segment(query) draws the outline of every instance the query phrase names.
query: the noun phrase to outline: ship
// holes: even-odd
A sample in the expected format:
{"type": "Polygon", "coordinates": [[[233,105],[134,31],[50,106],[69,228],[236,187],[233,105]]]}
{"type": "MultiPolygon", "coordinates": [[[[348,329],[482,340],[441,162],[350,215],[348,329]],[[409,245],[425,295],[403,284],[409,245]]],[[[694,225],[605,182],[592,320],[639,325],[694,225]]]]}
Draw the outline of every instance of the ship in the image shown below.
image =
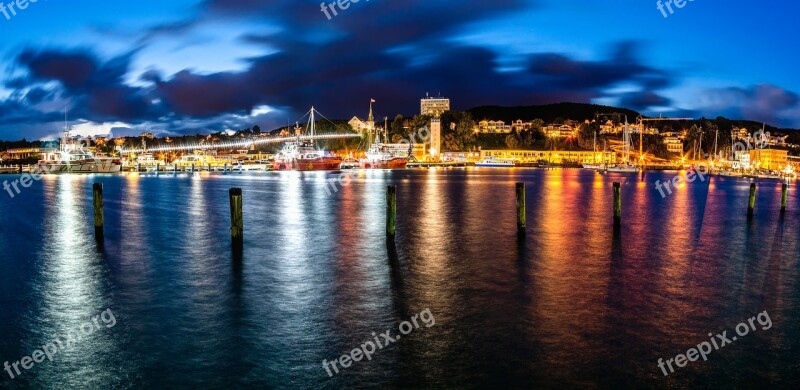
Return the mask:
{"type": "Polygon", "coordinates": [[[43,159],[38,162],[37,169],[46,173],[58,174],[59,173],[117,173],[121,172],[122,166],[122,161],[118,158],[96,155],[88,151],[83,149],[84,143],[82,139],[80,143],[71,138],[69,130],[65,124],[64,137],[60,140],[58,150],[44,154],[43,159]]]}
{"type": "Polygon", "coordinates": [[[274,159],[272,168],[276,171],[286,170],[309,171],[339,170],[343,159],[337,156],[329,156],[323,151],[317,150],[314,144],[313,139],[315,132],[315,109],[312,107],[310,111],[310,117],[309,121],[310,131],[310,139],[306,141],[299,140],[299,130],[298,133],[298,140],[287,142],[282,149],[274,159]]]}
{"type": "MultiPolygon", "coordinates": [[[[380,135],[376,134],[375,142],[372,143],[365,154],[365,158],[359,159],[359,167],[365,169],[402,169],[406,168],[409,160],[408,156],[412,152],[409,150],[404,157],[395,150],[392,150],[388,145],[380,142],[380,135]]],[[[369,113],[367,123],[374,124],[373,115],[372,104],[375,100],[371,100],[369,113]]],[[[388,122],[385,118],[384,131],[384,140],[388,139],[388,122]]],[[[370,139],[372,136],[372,129],[367,129],[370,139]]]]}
{"type": "Polygon", "coordinates": [[[495,156],[490,156],[474,165],[478,167],[503,168],[508,168],[516,166],[513,160],[502,159],[495,156]]]}

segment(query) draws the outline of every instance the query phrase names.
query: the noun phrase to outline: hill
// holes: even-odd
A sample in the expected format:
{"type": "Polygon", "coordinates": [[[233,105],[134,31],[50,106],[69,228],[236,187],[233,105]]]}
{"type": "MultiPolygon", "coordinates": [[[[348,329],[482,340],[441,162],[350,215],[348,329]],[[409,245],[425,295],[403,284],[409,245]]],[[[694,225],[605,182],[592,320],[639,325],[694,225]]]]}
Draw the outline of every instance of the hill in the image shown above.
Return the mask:
{"type": "Polygon", "coordinates": [[[520,119],[527,121],[535,119],[540,119],[547,123],[551,123],[558,119],[570,119],[580,121],[595,119],[595,114],[612,114],[619,113],[623,115],[627,115],[629,122],[633,123],[639,114],[638,112],[628,109],[593,104],[575,103],[559,103],[555,104],[505,107],[499,106],[483,106],[477,107],[467,110],[477,122],[484,119],[502,120],[508,123],[515,120],[520,119]]]}

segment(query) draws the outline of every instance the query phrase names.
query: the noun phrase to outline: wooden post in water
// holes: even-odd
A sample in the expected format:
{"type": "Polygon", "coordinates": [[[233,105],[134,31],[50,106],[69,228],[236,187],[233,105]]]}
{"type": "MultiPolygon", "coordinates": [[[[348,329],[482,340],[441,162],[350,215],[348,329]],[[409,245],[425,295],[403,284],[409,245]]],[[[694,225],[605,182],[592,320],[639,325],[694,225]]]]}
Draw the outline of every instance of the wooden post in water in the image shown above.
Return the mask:
{"type": "Polygon", "coordinates": [[[388,238],[394,238],[396,234],[396,186],[392,185],[387,187],[386,200],[386,234],[388,238]]]}
{"type": "Polygon", "coordinates": [[[194,163],[191,164],[190,172],[193,173],[194,173],[195,167],[194,163]]]}
{"type": "Polygon", "coordinates": [[[516,185],[516,198],[517,220],[517,230],[518,234],[524,234],[526,227],[526,191],[525,184],[519,181],[516,185]]]}
{"type": "Polygon", "coordinates": [[[209,163],[207,164],[208,172],[211,172],[212,171],[211,164],[212,163],[209,163]]]}
{"type": "Polygon", "coordinates": [[[750,192],[748,206],[748,211],[747,213],[748,217],[752,217],[754,214],[754,210],[756,198],[756,185],[755,183],[751,183],[750,188],[750,192]]]}
{"type": "Polygon", "coordinates": [[[160,170],[160,164],[158,163],[156,163],[156,168],[155,172],[158,173],[160,170]]]}
{"type": "Polygon", "coordinates": [[[782,187],[781,210],[782,215],[786,210],[787,200],[788,184],[783,182],[782,187]]]}
{"type": "Polygon", "coordinates": [[[614,224],[615,227],[621,227],[621,190],[620,183],[614,181],[613,186],[613,202],[614,224]]]}
{"type": "Polygon", "coordinates": [[[142,164],[138,163],[136,165],[136,172],[141,172],[141,165],[142,164]]]}
{"type": "Polygon", "coordinates": [[[243,244],[243,213],[242,209],[243,207],[242,188],[231,188],[229,191],[231,218],[231,235],[234,248],[241,248],[243,244]]]}
{"type": "Polygon", "coordinates": [[[95,237],[98,242],[102,242],[104,239],[104,222],[103,199],[103,183],[93,183],[93,197],[94,215],[94,219],[95,237]]]}

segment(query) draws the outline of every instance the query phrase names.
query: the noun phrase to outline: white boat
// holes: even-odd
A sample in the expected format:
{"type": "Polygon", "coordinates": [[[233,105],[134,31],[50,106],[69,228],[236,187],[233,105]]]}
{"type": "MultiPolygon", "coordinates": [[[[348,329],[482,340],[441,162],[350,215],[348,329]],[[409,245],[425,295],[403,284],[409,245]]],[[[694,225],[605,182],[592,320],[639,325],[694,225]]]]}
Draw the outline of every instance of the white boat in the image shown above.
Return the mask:
{"type": "Polygon", "coordinates": [[[116,173],[121,172],[122,164],[120,159],[106,156],[95,156],[90,152],[83,149],[84,142],[77,142],[70,137],[69,131],[65,125],[64,135],[59,144],[59,149],[54,152],[44,154],[43,158],[37,165],[37,169],[46,173],[58,174],[59,173],[116,173]]]}
{"type": "Polygon", "coordinates": [[[626,173],[634,173],[639,172],[640,168],[630,163],[623,163],[621,164],[617,164],[607,165],[604,170],[607,172],[626,173]]]}
{"type": "Polygon", "coordinates": [[[604,168],[604,166],[599,164],[582,164],[582,167],[585,169],[598,170],[603,170],[604,168]]]}
{"type": "Polygon", "coordinates": [[[499,158],[494,156],[490,156],[475,164],[478,167],[514,167],[515,165],[513,161],[499,158]]]}

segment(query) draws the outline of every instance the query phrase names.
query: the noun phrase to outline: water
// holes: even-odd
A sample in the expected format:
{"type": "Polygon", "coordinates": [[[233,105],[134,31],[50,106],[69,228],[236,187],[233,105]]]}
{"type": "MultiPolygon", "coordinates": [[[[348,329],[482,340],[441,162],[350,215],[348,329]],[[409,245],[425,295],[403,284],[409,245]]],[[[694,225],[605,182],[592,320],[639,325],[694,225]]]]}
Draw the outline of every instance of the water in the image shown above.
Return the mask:
{"type": "Polygon", "coordinates": [[[760,181],[754,220],[746,220],[749,180],[722,178],[688,184],[663,199],[653,182],[669,180],[675,173],[647,173],[645,177],[572,170],[433,169],[386,172],[358,172],[351,183],[328,196],[324,186],[331,173],[189,174],[150,176],[48,176],[12,198],[0,193],[0,361],[16,361],[110,308],[118,322],[11,380],[5,371],[0,372],[1,388],[385,388],[580,387],[787,386],[799,383],[800,329],[799,240],[800,200],[791,187],[787,215],[780,217],[780,182],[760,181]],[[774,326],[756,331],[665,377],[656,364],[709,339],[708,332],[734,334],[735,325],[766,310],[774,326]],[[322,365],[373,339],[372,332],[398,334],[398,324],[429,308],[436,324],[416,330],[330,378],[322,365]],[[243,187],[245,238],[241,259],[230,250],[228,188],[243,187]],[[101,251],[93,241],[91,188],[94,181],[105,184],[106,242],[101,251]],[[384,231],[386,185],[398,185],[398,218],[396,247],[387,247],[384,231]],[[516,241],[515,181],[527,182],[528,232],[524,241],[516,241]],[[622,182],[623,226],[618,236],[611,227],[612,184],[622,182]]]}

